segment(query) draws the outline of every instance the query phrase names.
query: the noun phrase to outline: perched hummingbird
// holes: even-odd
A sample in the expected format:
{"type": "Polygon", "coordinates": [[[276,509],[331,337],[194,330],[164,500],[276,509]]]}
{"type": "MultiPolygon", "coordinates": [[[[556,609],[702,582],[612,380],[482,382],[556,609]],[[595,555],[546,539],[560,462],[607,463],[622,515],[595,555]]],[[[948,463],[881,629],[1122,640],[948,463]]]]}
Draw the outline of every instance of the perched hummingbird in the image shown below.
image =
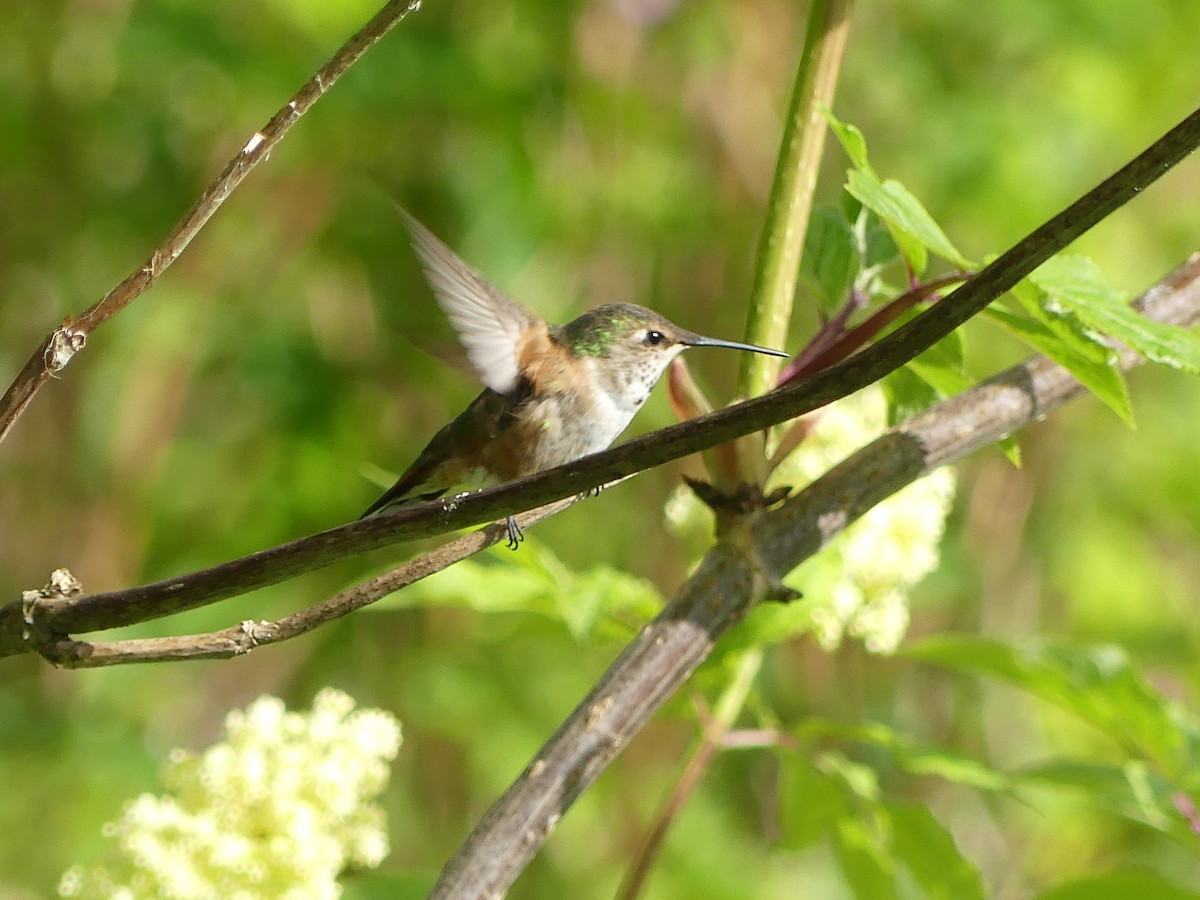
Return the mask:
{"type": "MultiPolygon", "coordinates": [[[[503,482],[560,465],[607,448],[626,427],[670,362],[684,349],[695,346],[723,347],[786,357],[781,351],[704,337],[676,325],[649,309],[631,304],[609,304],[592,309],[565,325],[552,327],[489,284],[412,216],[402,210],[414,247],[438,303],[450,320],[485,389],[461,415],[439,431],[398,481],[364,512],[363,518],[394,507],[437,498],[455,487],[503,482]]],[[[509,546],[515,548],[523,536],[512,516],[507,519],[509,546]]]]}

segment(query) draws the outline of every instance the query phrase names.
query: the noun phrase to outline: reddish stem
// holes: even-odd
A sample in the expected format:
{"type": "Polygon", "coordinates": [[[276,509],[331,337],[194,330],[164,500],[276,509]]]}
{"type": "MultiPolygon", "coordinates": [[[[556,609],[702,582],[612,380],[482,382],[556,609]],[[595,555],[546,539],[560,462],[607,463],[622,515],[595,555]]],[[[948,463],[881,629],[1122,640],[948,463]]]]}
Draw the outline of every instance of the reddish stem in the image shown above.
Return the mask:
{"type": "MultiPolygon", "coordinates": [[[[789,385],[844,360],[879,334],[889,325],[921,301],[932,298],[942,288],[968,280],[972,273],[954,271],[912,287],[878,310],[862,323],[837,335],[831,342],[828,336],[829,327],[823,328],[813,340],[780,375],[778,387],[789,385]],[[817,351],[811,350],[816,345],[817,351]]],[[[842,309],[850,309],[853,300],[842,309]]]]}

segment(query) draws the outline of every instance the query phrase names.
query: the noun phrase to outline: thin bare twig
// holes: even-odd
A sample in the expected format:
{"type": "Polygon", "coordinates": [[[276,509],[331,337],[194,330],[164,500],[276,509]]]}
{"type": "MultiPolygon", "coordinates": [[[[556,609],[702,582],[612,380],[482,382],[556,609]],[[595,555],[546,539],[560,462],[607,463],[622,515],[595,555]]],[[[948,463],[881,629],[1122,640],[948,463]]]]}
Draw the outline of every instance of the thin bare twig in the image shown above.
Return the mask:
{"type": "Polygon", "coordinates": [[[419,0],[391,0],[302,86],[296,94],[259,130],[252,135],[144,263],[81,315],[69,317],[40,344],[0,401],[0,442],[4,439],[38,390],[85,346],[89,334],[150,288],[181,254],[196,235],[257,164],[265,159],[290,128],[345,72],[403,18],[419,7],[419,0]]]}
{"type": "MultiPolygon", "coordinates": [[[[134,663],[233,657],[246,654],[259,647],[292,639],[368,605],[495,544],[508,537],[507,527],[501,522],[457,538],[418,558],[372,578],[296,613],[271,622],[247,620],[226,629],[207,633],[167,637],[97,642],[67,639],[52,640],[38,644],[37,650],[55,665],[71,668],[95,667],[134,663]]],[[[516,517],[520,526],[525,527],[564,510],[582,498],[571,497],[516,517]]]]}
{"type": "MultiPolygon", "coordinates": [[[[490,809],[444,869],[431,898],[490,898],[502,896],[536,853],[563,814],[710,652],[716,640],[754,606],[756,587],[779,578],[814,553],[874,505],[917,478],[1036,421],[1086,390],[1063,369],[1039,356],[938,405],[877,439],[775,510],[764,512],[750,526],[751,549],[719,542],[655,620],[644,627],[499,800],[490,809]]],[[[1200,252],[1138,300],[1145,314],[1160,321],[1189,326],[1200,317],[1200,256],[1200,252]]],[[[1129,368],[1142,360],[1125,351],[1121,364],[1129,368]]]]}
{"type": "Polygon", "coordinates": [[[0,657],[34,649],[27,636],[31,633],[62,636],[130,624],[192,608],[253,590],[373,549],[410,539],[477,525],[540,506],[788,420],[867,386],[932,346],[1100,220],[1147,187],[1200,144],[1200,110],[1196,111],[1113,175],[1012,247],[943,300],[859,353],[805,381],[662,430],[592,456],[460,499],[427,503],[332,529],[189,575],[111,593],[39,602],[31,612],[19,599],[0,606],[0,657]],[[30,629],[29,615],[38,618],[37,628],[30,629]]]}

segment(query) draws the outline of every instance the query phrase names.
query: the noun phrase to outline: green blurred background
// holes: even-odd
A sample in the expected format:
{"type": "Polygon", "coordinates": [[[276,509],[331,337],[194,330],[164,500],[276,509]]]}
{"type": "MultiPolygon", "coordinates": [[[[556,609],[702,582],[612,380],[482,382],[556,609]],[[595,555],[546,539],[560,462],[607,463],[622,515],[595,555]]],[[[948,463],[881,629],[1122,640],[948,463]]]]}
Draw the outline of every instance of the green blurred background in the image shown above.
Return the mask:
{"type": "MultiPolygon", "coordinates": [[[[93,591],[115,589],[219,562],[354,518],[379,491],[363,472],[401,469],[479,387],[437,359],[453,339],[421,280],[391,203],[398,200],[507,291],[555,322],[603,301],[642,302],[703,333],[738,338],[806,6],[781,0],[595,0],[591,2],[427,0],[300,122],[153,290],[95,334],[72,366],[44,389],[0,449],[0,598],[11,599],[65,564],[93,591]]],[[[556,615],[396,608],[360,613],[301,639],[233,661],[60,672],[29,656],[0,662],[0,898],[48,896],[65,866],[90,857],[122,801],[155,786],[155,767],[170,747],[212,742],[224,713],[270,691],[301,707],[326,683],[399,715],[407,736],[386,801],[395,851],[386,868],[424,884],[622,646],[619,632],[577,643],[556,615]]],[[[366,0],[33,2],[0,6],[0,381],[7,384],[50,328],[96,300],[141,261],[230,156],[377,7],[366,0]]],[[[1016,0],[997,5],[918,0],[859,4],[835,107],[866,132],[876,169],[909,185],[969,257],[998,252],[1130,158],[1195,105],[1200,4],[1016,0]]],[[[1161,690],[1196,707],[1200,555],[1200,430],[1194,382],[1174,373],[1140,372],[1131,378],[1139,427],[1131,432],[1095,401],[1079,402],[1022,435],[1025,465],[1017,471],[992,450],[966,462],[942,566],[914,599],[914,634],[956,629],[1000,637],[1043,633],[1124,644],[1161,690]]],[[[761,694],[785,723],[815,712],[834,719],[879,721],[1013,765],[1056,752],[1111,754],[1096,736],[1009,692],[984,690],[910,662],[871,658],[852,645],[829,657],[800,640],[773,652],[761,694]]],[[[649,890],[652,897],[846,896],[825,850],[772,851],[774,758],[753,753],[722,756],[670,835],[649,890]]],[[[1142,862],[1187,879],[1194,864],[1136,830],[1052,796],[1040,804],[992,803],[935,783],[902,783],[895,790],[936,810],[998,897],[1021,897],[1074,874],[1142,862]]],[[[684,697],[654,723],[573,810],[511,894],[520,898],[609,897],[697,727],[684,697]]],[[[690,462],[653,471],[532,529],[572,569],[608,563],[671,592],[690,557],[662,526],[662,502],[690,462]]],[[[1191,160],[1079,243],[1121,287],[1137,291],[1200,247],[1197,162],[1191,160]]],[[[126,634],[202,631],[298,609],[413,552],[402,547],[126,634]]],[[[981,325],[967,333],[981,375],[1022,355],[981,325]]],[[[716,398],[730,397],[736,357],[714,352],[689,357],[716,398]]],[[[819,194],[834,201],[846,165],[831,146],[819,194]]],[[[661,389],[632,428],[637,433],[670,423],[661,389]]],[[[790,350],[812,331],[813,315],[801,295],[790,350]]]]}

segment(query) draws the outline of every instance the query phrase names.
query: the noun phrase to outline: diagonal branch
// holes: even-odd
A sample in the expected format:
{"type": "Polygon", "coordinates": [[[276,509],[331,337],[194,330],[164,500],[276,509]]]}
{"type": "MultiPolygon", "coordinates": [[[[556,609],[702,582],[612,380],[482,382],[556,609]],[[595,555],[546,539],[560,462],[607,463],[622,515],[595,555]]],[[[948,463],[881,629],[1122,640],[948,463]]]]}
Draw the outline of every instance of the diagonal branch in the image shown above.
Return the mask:
{"type": "Polygon", "coordinates": [[[419,7],[419,0],[391,0],[302,86],[296,94],[241,148],[144,263],[81,315],[68,317],[35,351],[0,401],[0,441],[3,440],[38,390],[84,347],[91,333],[151,287],[182,253],[195,236],[256,165],[265,159],[290,128],[345,72],[403,18],[419,7]]]}
{"type": "MultiPolygon", "coordinates": [[[[1086,390],[1062,368],[1038,356],[924,412],[863,448],[777,509],[763,513],[751,524],[749,548],[719,542],[658,616],[639,633],[482,820],[446,866],[430,897],[502,897],[576,798],[582,794],[657,710],[707,657],[717,639],[756,605],[756,588],[777,581],[876,504],[919,477],[1038,420],[1086,390]]],[[[1200,320],[1200,252],[1137,301],[1144,314],[1157,320],[1187,326],[1200,320]]],[[[1126,369],[1142,361],[1126,351],[1120,361],[1126,369]]]]}
{"type": "Polygon", "coordinates": [[[614,448],[532,476],[459,499],[422,504],[387,515],[342,526],[184,576],[111,593],[39,602],[31,614],[19,599],[0,606],[0,657],[33,649],[28,634],[67,635],[140,622],[248,592],[361,553],[417,537],[469,527],[540,506],[794,418],[871,384],[939,341],[1092,226],[1147,187],[1200,144],[1200,110],[1196,111],[1112,176],[1030,234],[933,307],[849,359],[802,382],[643,437],[614,448]],[[38,620],[34,629],[27,618],[31,615],[38,620]]]}

